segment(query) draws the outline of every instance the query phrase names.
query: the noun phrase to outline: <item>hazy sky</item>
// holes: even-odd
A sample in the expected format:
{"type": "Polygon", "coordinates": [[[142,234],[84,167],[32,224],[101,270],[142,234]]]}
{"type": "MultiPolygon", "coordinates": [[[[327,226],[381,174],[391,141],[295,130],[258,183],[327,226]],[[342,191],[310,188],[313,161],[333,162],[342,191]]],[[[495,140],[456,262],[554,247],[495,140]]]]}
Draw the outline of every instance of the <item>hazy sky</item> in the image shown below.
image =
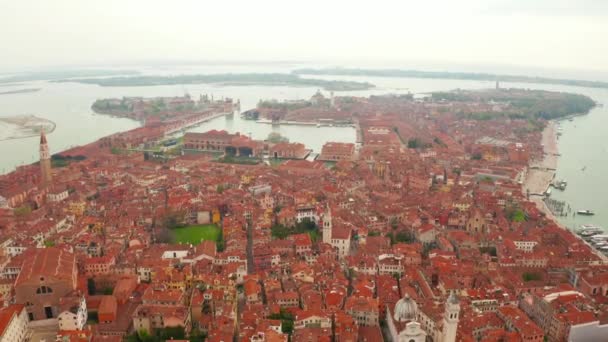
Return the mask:
{"type": "Polygon", "coordinates": [[[462,64],[540,66],[555,68],[608,70],[608,0],[421,0],[415,1],[267,0],[219,0],[213,1],[191,0],[0,0],[0,70],[11,70],[60,65],[87,65],[169,60],[308,60],[334,62],[398,62],[404,65],[412,61],[444,62],[462,64]]]}

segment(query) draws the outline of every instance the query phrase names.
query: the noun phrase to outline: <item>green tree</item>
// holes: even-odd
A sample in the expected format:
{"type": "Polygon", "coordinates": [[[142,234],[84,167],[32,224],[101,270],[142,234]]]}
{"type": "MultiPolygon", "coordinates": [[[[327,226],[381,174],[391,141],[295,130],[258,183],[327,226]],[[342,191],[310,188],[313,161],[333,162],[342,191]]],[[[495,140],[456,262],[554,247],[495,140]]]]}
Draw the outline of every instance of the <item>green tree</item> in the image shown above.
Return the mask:
{"type": "Polygon", "coordinates": [[[96,295],[96,286],[95,282],[93,278],[88,278],[87,281],[87,287],[89,295],[96,295]]]}
{"type": "Polygon", "coordinates": [[[280,133],[276,132],[271,132],[267,137],[266,141],[267,140],[272,143],[289,142],[289,139],[285,137],[283,137],[280,133]]]}
{"type": "Polygon", "coordinates": [[[202,307],[202,313],[206,314],[210,314],[212,310],[211,306],[208,300],[204,300],[202,307]]]}
{"type": "Polygon", "coordinates": [[[525,282],[532,281],[542,280],[542,278],[541,274],[534,272],[526,272],[522,274],[522,278],[525,282]]]}
{"type": "Polygon", "coordinates": [[[293,332],[294,324],[295,317],[289,312],[282,308],[281,308],[279,313],[272,314],[267,317],[270,319],[281,320],[282,324],[282,332],[287,334],[291,334],[293,332]]]}
{"type": "Polygon", "coordinates": [[[397,233],[395,239],[397,242],[406,243],[411,243],[414,241],[414,237],[412,233],[409,231],[401,231],[397,233]]]}
{"type": "Polygon", "coordinates": [[[289,236],[291,232],[290,229],[280,224],[276,224],[271,227],[271,235],[275,238],[280,239],[284,239],[288,236],[289,236]]]}
{"type": "Polygon", "coordinates": [[[392,229],[396,229],[398,227],[399,221],[397,217],[392,217],[390,220],[390,225],[392,229]]]}
{"type": "Polygon", "coordinates": [[[164,327],[166,328],[160,330],[159,337],[164,341],[175,339],[179,340],[185,338],[185,332],[184,327],[178,326],[174,327],[164,327]]]}
{"type": "Polygon", "coordinates": [[[19,217],[26,216],[30,214],[32,210],[28,203],[17,208],[15,208],[13,212],[15,216],[19,217]]]}

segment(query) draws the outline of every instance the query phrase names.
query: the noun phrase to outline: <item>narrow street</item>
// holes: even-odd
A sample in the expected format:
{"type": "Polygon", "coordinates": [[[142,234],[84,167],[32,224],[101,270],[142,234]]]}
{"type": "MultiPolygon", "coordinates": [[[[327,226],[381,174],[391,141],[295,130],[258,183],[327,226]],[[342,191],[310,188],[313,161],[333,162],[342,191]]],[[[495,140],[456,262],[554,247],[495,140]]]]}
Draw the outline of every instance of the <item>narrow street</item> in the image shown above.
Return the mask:
{"type": "Polygon", "coordinates": [[[247,270],[248,274],[250,274],[254,273],[253,251],[253,227],[251,223],[252,222],[247,222],[247,245],[246,249],[247,257],[247,270]]]}

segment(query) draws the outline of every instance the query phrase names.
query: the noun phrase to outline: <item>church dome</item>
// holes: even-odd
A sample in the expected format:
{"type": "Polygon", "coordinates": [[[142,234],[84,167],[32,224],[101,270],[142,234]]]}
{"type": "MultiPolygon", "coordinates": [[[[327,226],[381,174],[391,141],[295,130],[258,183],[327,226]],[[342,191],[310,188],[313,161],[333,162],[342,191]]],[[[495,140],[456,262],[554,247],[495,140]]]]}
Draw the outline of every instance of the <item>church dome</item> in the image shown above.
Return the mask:
{"type": "Polygon", "coordinates": [[[401,299],[396,303],[394,311],[394,320],[399,322],[412,321],[416,319],[417,309],[417,305],[415,301],[407,294],[401,299]]]}

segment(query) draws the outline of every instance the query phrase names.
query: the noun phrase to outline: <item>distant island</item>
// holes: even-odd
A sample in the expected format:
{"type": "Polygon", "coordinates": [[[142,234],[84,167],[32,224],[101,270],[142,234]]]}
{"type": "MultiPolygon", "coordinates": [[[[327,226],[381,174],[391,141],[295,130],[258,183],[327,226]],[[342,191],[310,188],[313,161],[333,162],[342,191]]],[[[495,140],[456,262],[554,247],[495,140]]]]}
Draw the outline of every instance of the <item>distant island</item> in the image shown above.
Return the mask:
{"type": "Polygon", "coordinates": [[[53,121],[46,119],[37,117],[33,115],[15,115],[17,116],[4,117],[0,117],[0,141],[6,140],[26,138],[40,135],[41,129],[48,133],[55,131],[56,125],[53,121]]]}
{"type": "Polygon", "coordinates": [[[209,74],[165,76],[143,76],[121,77],[99,78],[82,78],[58,80],[54,82],[74,82],[90,84],[95,84],[108,87],[121,86],[145,86],[166,85],[189,84],[212,84],[235,85],[255,85],[278,86],[305,86],[320,87],[329,91],[342,91],[365,90],[373,88],[373,84],[365,82],[325,80],[303,78],[297,75],[291,74],[269,73],[254,73],[234,74],[231,73],[227,74],[209,74]]]}
{"type": "Polygon", "coordinates": [[[37,92],[41,90],[41,88],[28,88],[26,89],[20,89],[2,92],[0,92],[0,95],[6,95],[13,94],[26,93],[37,92]]]}
{"type": "Polygon", "coordinates": [[[99,99],[92,104],[91,109],[96,113],[128,118],[136,120],[152,122],[157,121],[172,121],[186,117],[201,115],[206,116],[210,113],[228,113],[233,111],[236,107],[240,106],[240,102],[234,101],[230,98],[215,98],[200,94],[198,101],[187,94],[182,97],[156,97],[152,98],[134,97],[113,98],[99,99]]]}
{"type": "Polygon", "coordinates": [[[516,75],[506,75],[486,73],[454,72],[441,72],[412,70],[390,69],[369,69],[347,68],[329,68],[323,69],[303,68],[294,70],[293,69],[292,74],[297,75],[322,75],[345,76],[363,76],[386,77],[399,77],[418,78],[441,79],[471,80],[509,82],[551,84],[597,88],[608,88],[608,82],[597,81],[579,80],[539,77],[516,75]]]}
{"type": "Polygon", "coordinates": [[[461,110],[456,113],[469,119],[486,120],[502,117],[513,119],[543,119],[548,120],[561,118],[572,115],[588,113],[596,104],[592,99],[584,95],[568,93],[537,90],[511,89],[491,89],[487,90],[457,90],[446,92],[431,92],[431,99],[435,102],[479,104],[485,105],[470,106],[470,110],[461,110]]]}
{"type": "Polygon", "coordinates": [[[47,71],[23,72],[25,73],[10,74],[6,76],[0,75],[0,84],[11,83],[36,81],[57,80],[78,77],[98,77],[122,75],[138,75],[139,71],[129,70],[116,70],[94,69],[81,69],[77,70],[69,70],[47,71]]]}

